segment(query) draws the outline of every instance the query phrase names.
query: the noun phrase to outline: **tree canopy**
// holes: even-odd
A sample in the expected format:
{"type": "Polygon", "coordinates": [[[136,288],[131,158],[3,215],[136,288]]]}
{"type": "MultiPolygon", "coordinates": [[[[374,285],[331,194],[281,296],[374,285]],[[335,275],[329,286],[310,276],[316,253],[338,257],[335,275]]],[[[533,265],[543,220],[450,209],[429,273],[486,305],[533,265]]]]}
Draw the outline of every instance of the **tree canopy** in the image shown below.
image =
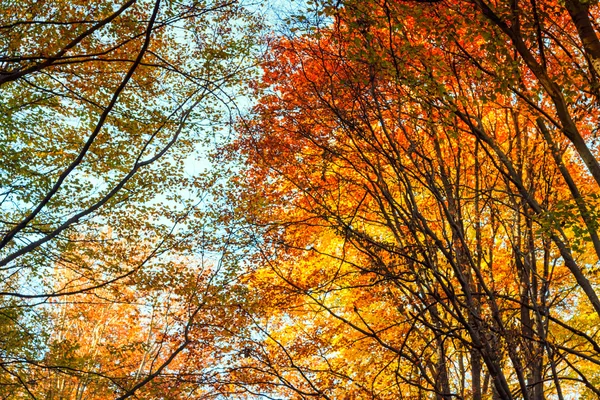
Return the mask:
{"type": "Polygon", "coordinates": [[[181,396],[204,392],[203,387],[213,383],[215,371],[204,364],[226,350],[216,341],[237,317],[224,309],[226,296],[235,296],[231,278],[219,271],[222,263],[230,263],[226,235],[217,231],[216,217],[209,206],[217,178],[195,166],[199,152],[218,137],[217,132],[230,117],[226,111],[243,75],[247,79],[254,34],[260,28],[258,18],[239,2],[157,1],[7,1],[0,2],[0,88],[3,100],[0,105],[0,233],[1,306],[0,393],[2,398],[88,399],[181,396]]]}
{"type": "Polygon", "coordinates": [[[0,392],[2,398],[89,399],[321,398],[326,399],[544,399],[595,398],[600,396],[600,236],[600,168],[598,152],[600,49],[597,2],[578,0],[501,0],[311,1],[298,6],[279,24],[261,17],[262,5],[214,1],[87,1],[0,2],[0,90],[3,94],[0,117],[0,271],[0,392]]]}

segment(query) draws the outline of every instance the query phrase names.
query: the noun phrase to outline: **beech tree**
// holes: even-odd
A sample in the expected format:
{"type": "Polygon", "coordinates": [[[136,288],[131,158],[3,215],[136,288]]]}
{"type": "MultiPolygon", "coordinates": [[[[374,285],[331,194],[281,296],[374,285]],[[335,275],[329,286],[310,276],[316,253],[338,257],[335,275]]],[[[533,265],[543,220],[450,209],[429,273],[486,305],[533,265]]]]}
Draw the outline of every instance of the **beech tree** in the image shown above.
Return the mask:
{"type": "Polygon", "coordinates": [[[48,1],[0,2],[0,90],[4,94],[0,115],[0,395],[4,398],[296,398],[541,399],[594,398],[600,396],[599,285],[600,239],[598,234],[600,169],[597,152],[600,45],[597,35],[598,4],[579,0],[314,1],[288,23],[287,34],[265,33],[252,8],[237,3],[157,0],[82,2],[48,1]],[[208,146],[216,145],[210,172],[194,158],[208,146]],[[244,115],[236,107],[236,96],[253,96],[253,109],[244,115]],[[258,73],[252,64],[257,44],[266,45],[258,73]],[[219,132],[235,119],[234,140],[219,132]]]}
{"type": "Polygon", "coordinates": [[[215,178],[205,173],[197,157],[219,135],[214,133],[228,120],[227,109],[241,78],[247,76],[255,34],[260,29],[258,17],[236,1],[61,1],[9,1],[0,1],[0,156],[0,292],[2,340],[0,346],[0,392],[3,398],[125,398],[142,395],[148,398],[180,393],[201,393],[210,383],[203,371],[213,349],[208,346],[213,334],[235,320],[215,299],[226,302],[226,291],[231,280],[223,275],[221,266],[230,259],[209,207],[215,178]],[[184,371],[198,377],[177,385],[184,371]],[[178,362],[193,353],[198,357],[184,367],[178,362]]]}
{"type": "Polygon", "coordinates": [[[236,145],[245,158],[244,217],[255,236],[258,255],[247,284],[262,294],[247,309],[256,314],[256,330],[262,339],[244,360],[255,373],[256,386],[270,393],[291,393],[296,397],[451,398],[561,398],[599,395],[597,327],[599,314],[596,270],[599,260],[597,226],[598,179],[596,146],[597,110],[595,4],[547,1],[367,2],[319,2],[315,7],[317,26],[304,14],[293,36],[275,38],[263,64],[264,76],[256,85],[260,98],[252,114],[240,123],[242,133],[236,145]]]}

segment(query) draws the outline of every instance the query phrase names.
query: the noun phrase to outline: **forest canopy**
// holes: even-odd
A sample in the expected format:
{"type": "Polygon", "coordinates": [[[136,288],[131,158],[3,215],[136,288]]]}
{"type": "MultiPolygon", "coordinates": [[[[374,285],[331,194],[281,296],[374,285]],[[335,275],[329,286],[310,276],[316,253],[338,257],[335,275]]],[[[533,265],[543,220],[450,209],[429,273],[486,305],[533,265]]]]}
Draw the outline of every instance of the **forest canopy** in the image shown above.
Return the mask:
{"type": "Polygon", "coordinates": [[[6,399],[206,399],[210,398],[345,399],[560,399],[600,397],[600,225],[599,105],[600,49],[597,2],[580,0],[492,0],[318,1],[263,4],[182,0],[80,1],[1,1],[0,5],[0,87],[4,101],[0,103],[0,395],[6,399]]]}

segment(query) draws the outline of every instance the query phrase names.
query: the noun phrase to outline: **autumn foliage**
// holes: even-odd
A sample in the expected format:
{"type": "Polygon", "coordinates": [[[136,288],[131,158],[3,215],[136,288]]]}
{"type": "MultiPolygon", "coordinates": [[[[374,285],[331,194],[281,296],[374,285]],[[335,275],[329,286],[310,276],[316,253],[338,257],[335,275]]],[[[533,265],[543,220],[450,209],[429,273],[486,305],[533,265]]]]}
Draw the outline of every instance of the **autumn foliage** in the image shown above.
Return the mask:
{"type": "Polygon", "coordinates": [[[36,1],[2,3],[0,22],[0,155],[0,394],[1,398],[90,399],[320,398],[325,399],[559,399],[600,397],[600,276],[600,168],[597,139],[600,120],[600,45],[597,2],[578,0],[498,0],[314,1],[291,15],[281,29],[270,31],[257,21],[257,4],[158,0],[118,2],[36,1]],[[210,146],[212,170],[198,166],[194,158],[210,146]]]}
{"type": "Polygon", "coordinates": [[[260,25],[251,12],[239,3],[156,0],[103,1],[6,1],[0,1],[0,207],[0,397],[4,399],[111,399],[201,396],[219,389],[219,359],[227,356],[227,330],[241,323],[227,305],[236,294],[234,278],[222,272],[231,261],[226,236],[216,230],[218,217],[209,206],[215,178],[196,166],[199,151],[210,142],[212,130],[226,121],[227,97],[234,94],[253,42],[252,35],[260,25]]]}
{"type": "Polygon", "coordinates": [[[256,330],[263,335],[251,364],[257,388],[291,397],[346,398],[521,398],[532,399],[600,396],[597,335],[600,307],[597,276],[600,249],[597,232],[599,180],[596,144],[598,117],[596,7],[579,1],[486,2],[473,0],[452,2],[348,2],[320,5],[315,10],[318,23],[274,40],[263,65],[263,78],[255,87],[261,98],[250,116],[240,123],[242,133],[236,145],[249,162],[244,178],[247,221],[259,233],[258,256],[247,282],[255,294],[256,330]]]}

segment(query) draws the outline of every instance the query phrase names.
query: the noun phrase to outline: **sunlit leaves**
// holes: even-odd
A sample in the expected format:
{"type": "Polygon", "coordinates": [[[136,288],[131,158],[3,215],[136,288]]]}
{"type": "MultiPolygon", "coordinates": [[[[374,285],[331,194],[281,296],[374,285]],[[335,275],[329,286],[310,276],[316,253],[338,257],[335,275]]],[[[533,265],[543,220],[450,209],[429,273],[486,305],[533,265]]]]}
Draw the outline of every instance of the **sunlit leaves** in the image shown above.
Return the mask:
{"type": "Polygon", "coordinates": [[[596,223],[595,147],[589,140],[597,115],[588,109],[595,101],[584,54],[578,44],[578,30],[561,2],[512,3],[460,2],[345,2],[336,6],[324,2],[321,10],[332,22],[275,41],[264,63],[264,79],[256,85],[260,98],[252,116],[242,122],[239,143],[247,164],[241,217],[260,233],[259,252],[247,284],[260,295],[249,307],[257,316],[256,329],[263,334],[261,357],[256,356],[257,383],[267,375],[274,394],[279,383],[300,396],[307,394],[336,398],[342,386],[346,395],[396,398],[401,395],[475,398],[552,395],[597,390],[597,377],[586,368],[597,360],[593,309],[598,312],[595,287],[598,258],[596,223]],[[580,311],[591,318],[586,324],[573,317],[580,311]],[[553,128],[545,133],[540,118],[553,128]]]}

